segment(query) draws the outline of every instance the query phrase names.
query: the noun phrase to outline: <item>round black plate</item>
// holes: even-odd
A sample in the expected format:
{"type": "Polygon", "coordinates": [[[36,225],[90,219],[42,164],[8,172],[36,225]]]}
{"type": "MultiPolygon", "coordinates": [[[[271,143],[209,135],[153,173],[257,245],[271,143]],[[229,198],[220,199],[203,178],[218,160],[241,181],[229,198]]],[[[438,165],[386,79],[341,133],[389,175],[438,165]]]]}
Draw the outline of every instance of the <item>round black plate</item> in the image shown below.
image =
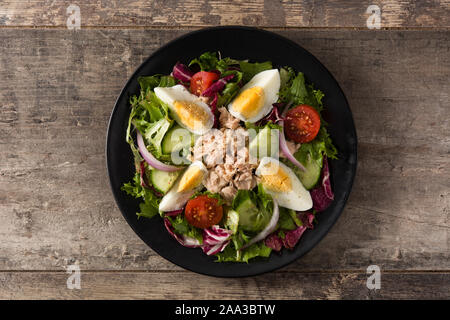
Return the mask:
{"type": "Polygon", "coordinates": [[[208,275],[224,277],[235,277],[256,275],[283,267],[305,254],[321,240],[339,217],[349,195],[356,169],[357,151],[356,133],[351,112],[344,94],[333,76],[314,56],[294,42],[274,33],[253,28],[241,27],[215,27],[192,32],[181,37],[160,48],[139,67],[125,85],[117,101],[111,116],[108,130],[106,156],[111,187],[118,206],[126,220],[141,239],[161,256],[177,265],[192,271],[208,275]],[[325,93],[324,103],[327,111],[324,118],[330,123],[329,132],[339,152],[339,160],[330,161],[331,177],[335,199],[330,207],[316,216],[318,221],[313,230],[307,230],[293,251],[283,250],[281,255],[274,253],[267,259],[255,259],[248,264],[242,263],[216,263],[214,257],[207,256],[199,249],[185,248],[170,236],[164,227],[163,220],[158,217],[151,219],[137,219],[136,214],[139,202],[122,192],[120,188],[124,182],[128,182],[134,174],[133,158],[129,147],[125,140],[125,132],[130,109],[129,104],[129,97],[139,93],[138,76],[160,74],[169,74],[174,64],[178,61],[186,63],[206,51],[220,51],[222,56],[261,62],[269,60],[276,66],[289,66],[304,73],[307,80],[325,93]]]}

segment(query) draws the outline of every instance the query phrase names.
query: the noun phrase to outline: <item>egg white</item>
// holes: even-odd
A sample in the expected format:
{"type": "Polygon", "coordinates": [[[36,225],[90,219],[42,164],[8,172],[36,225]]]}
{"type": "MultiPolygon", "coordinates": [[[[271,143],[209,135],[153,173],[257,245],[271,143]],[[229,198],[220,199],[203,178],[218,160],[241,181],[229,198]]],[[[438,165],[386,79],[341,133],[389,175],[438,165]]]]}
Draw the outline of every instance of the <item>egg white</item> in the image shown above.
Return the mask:
{"type": "Polygon", "coordinates": [[[163,212],[167,212],[182,209],[187,202],[192,196],[196,192],[203,187],[201,183],[197,186],[191,190],[183,192],[177,192],[182,177],[184,173],[192,166],[196,166],[205,173],[206,177],[207,169],[201,161],[194,161],[180,176],[172,187],[168,192],[162,199],[159,205],[159,211],[163,212]]]}
{"type": "Polygon", "coordinates": [[[278,99],[278,93],[280,89],[280,75],[278,69],[272,69],[263,71],[257,74],[246,84],[241,88],[237,96],[242,92],[248,89],[255,87],[261,87],[264,92],[264,103],[257,114],[251,118],[247,118],[243,115],[237,111],[233,110],[233,104],[237,98],[235,98],[231,101],[228,106],[228,111],[235,117],[243,121],[252,123],[256,122],[261,119],[269,113],[272,109],[273,105],[278,99]]]}
{"type": "Polygon", "coordinates": [[[270,157],[265,157],[261,159],[260,164],[256,170],[256,175],[259,176],[263,175],[264,171],[264,166],[271,162],[275,165],[279,165],[288,175],[292,186],[291,190],[287,192],[278,192],[265,188],[263,189],[274,198],[280,206],[297,211],[305,211],[311,209],[313,205],[312,199],[310,194],[308,190],[306,190],[294,172],[288,167],[286,165],[275,159],[270,157]]]}
{"type": "Polygon", "coordinates": [[[205,133],[213,127],[214,123],[214,116],[210,109],[208,105],[198,97],[190,92],[182,85],[177,85],[170,87],[157,87],[153,89],[157,97],[169,107],[172,112],[172,116],[179,125],[188,130],[196,134],[200,135],[205,133]],[[193,129],[187,126],[178,115],[173,104],[177,101],[184,101],[193,103],[199,108],[203,109],[208,114],[208,118],[206,123],[202,123],[198,122],[198,125],[193,129]]]}

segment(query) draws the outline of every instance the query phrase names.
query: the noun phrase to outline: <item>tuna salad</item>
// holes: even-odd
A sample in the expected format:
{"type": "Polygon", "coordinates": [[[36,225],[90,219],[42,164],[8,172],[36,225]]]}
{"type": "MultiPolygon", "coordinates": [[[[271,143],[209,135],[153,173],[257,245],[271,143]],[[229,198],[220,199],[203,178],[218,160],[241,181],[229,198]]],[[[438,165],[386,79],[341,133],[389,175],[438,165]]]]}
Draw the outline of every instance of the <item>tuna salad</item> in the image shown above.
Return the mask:
{"type": "Polygon", "coordinates": [[[126,140],[133,154],[136,171],[134,178],[122,186],[123,191],[141,201],[137,218],[162,217],[166,230],[180,245],[202,251],[207,255],[214,256],[217,262],[248,262],[254,258],[268,258],[273,251],[292,250],[307,229],[313,229],[315,215],[329,207],[334,199],[330,178],[328,159],[337,159],[337,152],[327,131],[327,124],[322,117],[324,93],[306,80],[303,74],[288,66],[274,66],[270,61],[260,62],[222,58],[219,52],[207,52],[185,64],[177,62],[169,75],[152,75],[139,78],[140,94],[130,98],[130,113],[126,134],[126,140]]]}

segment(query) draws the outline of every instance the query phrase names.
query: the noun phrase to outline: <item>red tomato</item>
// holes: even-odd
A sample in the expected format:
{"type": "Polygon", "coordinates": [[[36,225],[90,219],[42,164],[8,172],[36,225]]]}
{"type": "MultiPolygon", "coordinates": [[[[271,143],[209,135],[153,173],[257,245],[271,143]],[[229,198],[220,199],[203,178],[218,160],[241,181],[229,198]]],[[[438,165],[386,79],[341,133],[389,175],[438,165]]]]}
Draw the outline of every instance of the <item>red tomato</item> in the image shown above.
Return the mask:
{"type": "Polygon", "coordinates": [[[212,72],[200,71],[193,75],[190,82],[190,89],[192,93],[198,95],[196,96],[200,96],[202,92],[211,86],[213,82],[219,79],[219,75],[216,73],[212,72]]]}
{"type": "Polygon", "coordinates": [[[204,229],[214,225],[218,224],[222,218],[223,214],[223,208],[219,204],[217,199],[211,198],[206,195],[200,195],[195,198],[188,201],[185,208],[185,216],[188,223],[195,227],[204,229]]]}
{"type": "Polygon", "coordinates": [[[312,107],[307,105],[300,105],[293,108],[287,112],[286,117],[284,129],[286,134],[288,138],[298,143],[306,143],[312,141],[317,135],[319,131],[320,127],[320,116],[318,112],[312,107]]]}

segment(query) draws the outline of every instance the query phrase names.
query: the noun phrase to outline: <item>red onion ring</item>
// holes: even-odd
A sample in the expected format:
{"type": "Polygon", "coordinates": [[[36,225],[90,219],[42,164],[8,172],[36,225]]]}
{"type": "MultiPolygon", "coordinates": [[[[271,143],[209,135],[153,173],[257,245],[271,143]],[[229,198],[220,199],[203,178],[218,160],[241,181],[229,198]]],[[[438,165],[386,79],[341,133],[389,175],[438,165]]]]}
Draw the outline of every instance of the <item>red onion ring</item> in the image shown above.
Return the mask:
{"type": "Polygon", "coordinates": [[[137,142],[140,154],[149,165],[154,168],[158,170],[169,172],[171,172],[183,169],[183,167],[179,167],[165,164],[156,159],[147,149],[144,142],[142,135],[138,132],[137,133],[137,142]]]}
{"type": "Polygon", "coordinates": [[[287,145],[284,132],[284,121],[279,121],[278,123],[282,128],[282,129],[279,135],[279,142],[280,148],[283,153],[286,157],[288,159],[296,166],[302,170],[302,171],[306,171],[305,167],[298,161],[290,151],[287,145]]]}

